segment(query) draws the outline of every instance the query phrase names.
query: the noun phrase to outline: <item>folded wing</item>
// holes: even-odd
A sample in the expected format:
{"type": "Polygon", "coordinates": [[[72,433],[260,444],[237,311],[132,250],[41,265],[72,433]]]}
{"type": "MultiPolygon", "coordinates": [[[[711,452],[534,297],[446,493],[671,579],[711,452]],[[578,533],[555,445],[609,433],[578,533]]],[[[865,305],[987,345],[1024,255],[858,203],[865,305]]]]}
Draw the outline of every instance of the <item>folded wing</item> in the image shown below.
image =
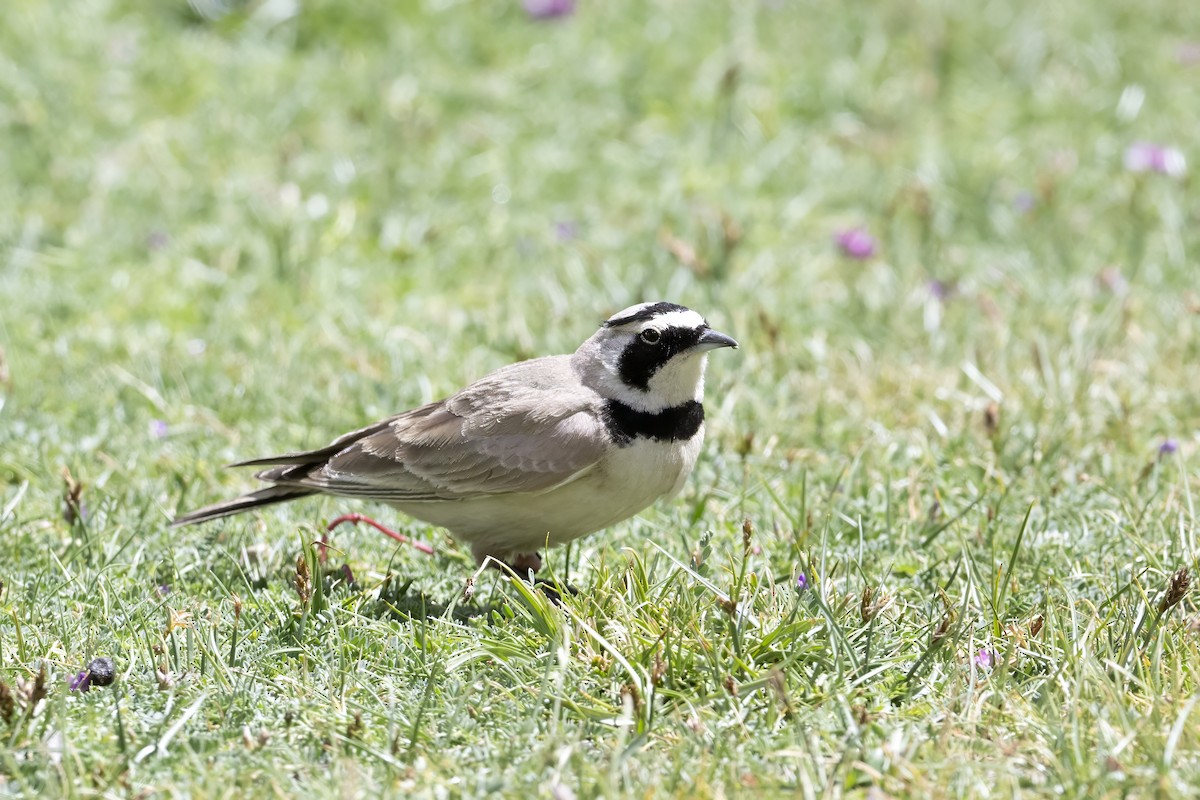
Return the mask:
{"type": "Polygon", "coordinates": [[[243,465],[274,465],[257,476],[277,486],[371,499],[397,504],[436,500],[459,500],[506,493],[540,493],[569,482],[590,470],[603,456],[607,446],[599,405],[591,394],[557,373],[568,365],[555,363],[550,370],[542,359],[538,370],[528,362],[501,370],[448,399],[397,416],[344,436],[323,449],[252,461],[243,465]]]}

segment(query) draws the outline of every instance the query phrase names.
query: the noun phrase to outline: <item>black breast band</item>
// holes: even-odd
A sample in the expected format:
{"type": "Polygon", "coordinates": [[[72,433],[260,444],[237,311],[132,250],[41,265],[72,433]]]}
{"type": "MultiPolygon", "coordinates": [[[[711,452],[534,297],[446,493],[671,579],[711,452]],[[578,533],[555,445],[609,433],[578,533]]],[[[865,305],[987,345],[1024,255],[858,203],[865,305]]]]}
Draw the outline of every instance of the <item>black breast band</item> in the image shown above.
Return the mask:
{"type": "Polygon", "coordinates": [[[704,410],[702,404],[695,400],[657,412],[642,412],[615,400],[608,400],[605,407],[605,423],[610,434],[619,446],[628,446],[639,437],[668,442],[689,440],[698,432],[704,421],[704,410]]]}

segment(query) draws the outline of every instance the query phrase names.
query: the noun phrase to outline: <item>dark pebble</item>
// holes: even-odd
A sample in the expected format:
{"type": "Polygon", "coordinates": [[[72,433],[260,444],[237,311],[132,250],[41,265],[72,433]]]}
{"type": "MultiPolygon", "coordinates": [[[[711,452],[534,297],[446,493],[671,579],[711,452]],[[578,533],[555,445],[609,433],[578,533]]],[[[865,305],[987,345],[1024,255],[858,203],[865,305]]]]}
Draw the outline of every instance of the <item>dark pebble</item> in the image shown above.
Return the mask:
{"type": "Polygon", "coordinates": [[[112,684],[115,678],[115,668],[111,659],[104,657],[93,659],[88,666],[88,670],[90,673],[90,683],[95,686],[107,686],[112,684]]]}

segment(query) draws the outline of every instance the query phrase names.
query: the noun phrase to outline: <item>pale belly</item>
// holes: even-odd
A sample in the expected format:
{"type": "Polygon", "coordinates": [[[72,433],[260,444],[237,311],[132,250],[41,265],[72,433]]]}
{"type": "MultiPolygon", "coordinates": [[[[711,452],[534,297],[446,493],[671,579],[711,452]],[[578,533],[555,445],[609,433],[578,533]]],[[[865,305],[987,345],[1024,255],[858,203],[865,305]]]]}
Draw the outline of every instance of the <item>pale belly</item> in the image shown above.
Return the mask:
{"type": "Polygon", "coordinates": [[[471,545],[476,556],[489,555],[505,560],[512,554],[536,552],[547,545],[560,545],[629,518],[664,497],[674,496],[681,490],[695,464],[703,439],[703,428],[687,442],[670,444],[639,439],[627,447],[615,449],[586,474],[563,486],[538,494],[512,494],[461,501],[396,505],[400,510],[418,519],[447,528],[458,539],[471,545]]]}

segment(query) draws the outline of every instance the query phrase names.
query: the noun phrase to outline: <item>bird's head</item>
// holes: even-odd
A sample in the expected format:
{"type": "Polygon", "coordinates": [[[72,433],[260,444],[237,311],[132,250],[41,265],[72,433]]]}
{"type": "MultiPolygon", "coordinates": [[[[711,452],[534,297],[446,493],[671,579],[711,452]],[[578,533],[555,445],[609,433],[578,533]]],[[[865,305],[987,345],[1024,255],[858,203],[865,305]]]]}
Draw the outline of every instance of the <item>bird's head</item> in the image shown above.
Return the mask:
{"type": "Polygon", "coordinates": [[[702,315],[685,307],[667,302],[654,302],[632,306],[612,316],[576,352],[573,361],[584,382],[605,397],[616,400],[641,411],[655,412],[691,401],[703,400],[703,382],[707,351],[719,348],[739,346],[733,338],[710,328],[702,315]]]}

